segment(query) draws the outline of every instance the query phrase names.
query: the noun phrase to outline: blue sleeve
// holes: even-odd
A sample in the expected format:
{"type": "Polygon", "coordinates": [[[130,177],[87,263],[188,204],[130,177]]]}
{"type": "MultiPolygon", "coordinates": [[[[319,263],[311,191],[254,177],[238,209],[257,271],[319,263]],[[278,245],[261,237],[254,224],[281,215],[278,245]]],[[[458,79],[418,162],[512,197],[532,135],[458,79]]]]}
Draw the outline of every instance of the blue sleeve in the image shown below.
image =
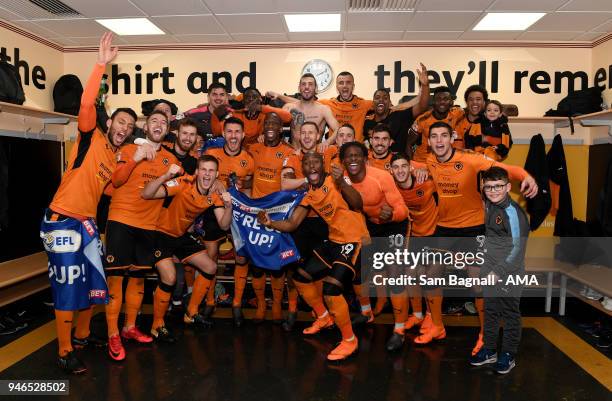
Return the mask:
{"type": "Polygon", "coordinates": [[[521,262],[517,259],[522,255],[521,246],[522,242],[521,235],[520,223],[518,213],[514,205],[510,204],[505,209],[508,219],[509,235],[512,239],[512,248],[508,256],[506,257],[505,262],[511,266],[516,266],[521,262]]]}

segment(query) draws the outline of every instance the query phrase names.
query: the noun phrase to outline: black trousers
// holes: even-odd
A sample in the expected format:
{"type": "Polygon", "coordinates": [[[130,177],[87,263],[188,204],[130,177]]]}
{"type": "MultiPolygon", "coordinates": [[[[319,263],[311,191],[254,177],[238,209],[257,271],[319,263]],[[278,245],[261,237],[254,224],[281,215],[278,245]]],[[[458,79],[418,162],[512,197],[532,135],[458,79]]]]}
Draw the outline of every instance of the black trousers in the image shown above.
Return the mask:
{"type": "Polygon", "coordinates": [[[521,322],[520,301],[520,297],[502,297],[504,296],[488,297],[484,297],[484,348],[492,350],[496,350],[499,336],[499,328],[503,319],[504,325],[502,344],[502,352],[508,352],[514,355],[517,353],[520,340],[522,327],[521,322]]]}

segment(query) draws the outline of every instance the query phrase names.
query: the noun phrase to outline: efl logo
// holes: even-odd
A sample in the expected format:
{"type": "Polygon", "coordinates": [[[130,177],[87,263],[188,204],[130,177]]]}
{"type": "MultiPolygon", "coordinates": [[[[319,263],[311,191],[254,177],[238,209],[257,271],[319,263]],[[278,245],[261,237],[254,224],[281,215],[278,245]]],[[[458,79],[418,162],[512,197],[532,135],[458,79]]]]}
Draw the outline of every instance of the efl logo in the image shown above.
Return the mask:
{"type": "Polygon", "coordinates": [[[43,238],[43,243],[46,250],[47,251],[55,253],[73,253],[79,251],[81,244],[81,237],[79,233],[73,230],[55,230],[46,234],[43,238]]]}
{"type": "Polygon", "coordinates": [[[294,256],[294,251],[292,250],[289,250],[281,252],[280,256],[281,260],[284,260],[294,256]]]}

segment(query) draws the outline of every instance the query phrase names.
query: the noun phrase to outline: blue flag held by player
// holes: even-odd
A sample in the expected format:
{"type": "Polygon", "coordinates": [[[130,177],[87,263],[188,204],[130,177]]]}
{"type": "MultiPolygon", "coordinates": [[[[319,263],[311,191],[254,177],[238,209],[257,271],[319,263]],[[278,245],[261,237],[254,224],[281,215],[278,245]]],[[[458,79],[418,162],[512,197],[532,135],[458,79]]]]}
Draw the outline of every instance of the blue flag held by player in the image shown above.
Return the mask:
{"type": "Polygon", "coordinates": [[[289,234],[280,232],[262,225],[257,221],[257,213],[262,210],[267,212],[272,220],[282,220],[288,218],[294,209],[301,201],[306,192],[290,191],[284,191],[276,192],[258,199],[252,199],[235,189],[235,187],[231,187],[228,191],[232,197],[232,208],[233,208],[231,229],[237,253],[241,256],[248,257],[255,266],[271,270],[280,270],[283,266],[299,260],[300,256],[292,238],[289,234]]]}
{"type": "Polygon", "coordinates": [[[101,259],[102,253],[102,246],[94,220],[90,219],[80,221],[71,218],[61,221],[53,221],[43,218],[40,235],[49,260],[49,275],[55,309],[72,311],[88,308],[94,304],[108,304],[108,289],[101,259]]]}

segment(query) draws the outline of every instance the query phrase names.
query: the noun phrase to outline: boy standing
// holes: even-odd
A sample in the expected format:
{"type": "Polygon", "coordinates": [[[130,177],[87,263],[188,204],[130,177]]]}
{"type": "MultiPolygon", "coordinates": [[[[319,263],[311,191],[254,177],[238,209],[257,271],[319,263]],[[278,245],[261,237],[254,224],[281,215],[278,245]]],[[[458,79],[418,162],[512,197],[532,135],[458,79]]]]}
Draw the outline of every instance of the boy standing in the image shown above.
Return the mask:
{"type": "Polygon", "coordinates": [[[485,224],[486,228],[486,246],[485,263],[481,271],[482,276],[493,276],[496,285],[485,289],[484,312],[484,346],[478,353],[470,358],[470,365],[477,366],[495,363],[494,370],[500,374],[507,374],[515,365],[515,359],[521,335],[520,287],[506,285],[507,279],[510,275],[524,274],[524,265],[526,242],[529,232],[529,224],[525,213],[518,204],[511,199],[509,193],[511,189],[507,171],[500,167],[494,166],[482,173],[482,188],[485,196],[486,210],[485,224]],[[499,359],[496,352],[500,325],[502,318],[504,322],[502,350],[499,359]]]}

